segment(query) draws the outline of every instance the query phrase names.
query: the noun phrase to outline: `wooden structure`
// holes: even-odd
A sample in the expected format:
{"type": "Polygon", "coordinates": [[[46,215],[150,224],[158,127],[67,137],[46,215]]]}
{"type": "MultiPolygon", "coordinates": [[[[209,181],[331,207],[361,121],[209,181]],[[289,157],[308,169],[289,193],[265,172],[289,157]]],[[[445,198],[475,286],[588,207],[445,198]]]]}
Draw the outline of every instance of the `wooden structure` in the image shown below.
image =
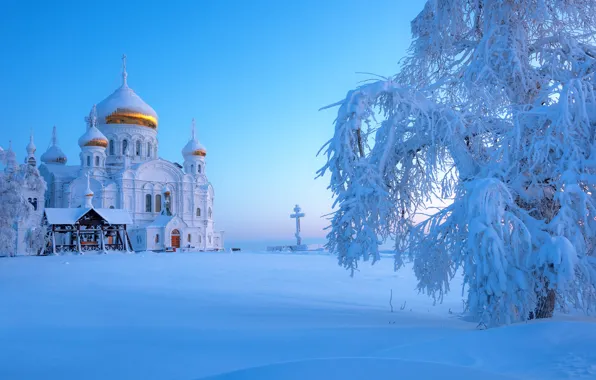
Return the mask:
{"type": "Polygon", "coordinates": [[[54,254],[67,252],[82,253],[95,251],[99,253],[113,251],[132,252],[131,246],[127,231],[127,224],[132,224],[131,218],[127,210],[117,209],[71,208],[48,208],[44,210],[43,223],[47,229],[47,243],[44,254],[54,254]]]}

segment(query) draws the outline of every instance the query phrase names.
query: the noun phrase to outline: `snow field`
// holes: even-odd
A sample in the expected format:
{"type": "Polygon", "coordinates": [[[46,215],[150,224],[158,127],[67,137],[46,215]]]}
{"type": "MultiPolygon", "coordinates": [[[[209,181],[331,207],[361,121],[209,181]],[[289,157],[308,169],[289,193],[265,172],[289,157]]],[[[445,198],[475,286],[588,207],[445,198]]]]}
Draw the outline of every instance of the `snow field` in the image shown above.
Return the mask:
{"type": "Polygon", "coordinates": [[[372,267],[364,263],[353,278],[336,264],[335,258],[327,255],[244,253],[130,254],[7,258],[0,260],[0,283],[2,306],[0,317],[0,379],[277,379],[364,379],[394,376],[411,379],[522,379],[596,378],[596,323],[589,317],[558,317],[551,321],[541,321],[479,331],[474,324],[459,316],[462,306],[460,289],[456,283],[443,304],[434,306],[429,298],[416,292],[414,277],[409,267],[397,273],[392,272],[392,259],[386,258],[372,267]],[[393,289],[393,314],[389,310],[389,289],[393,289]]]}

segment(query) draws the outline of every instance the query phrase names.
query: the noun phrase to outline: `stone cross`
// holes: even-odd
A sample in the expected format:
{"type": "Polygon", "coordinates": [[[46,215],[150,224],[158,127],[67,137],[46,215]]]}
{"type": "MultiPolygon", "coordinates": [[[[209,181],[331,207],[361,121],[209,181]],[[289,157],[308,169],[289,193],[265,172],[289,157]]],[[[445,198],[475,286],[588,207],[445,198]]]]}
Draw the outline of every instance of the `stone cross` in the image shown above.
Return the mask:
{"type": "Polygon", "coordinates": [[[295,236],[297,240],[297,245],[301,245],[300,228],[300,218],[305,216],[305,214],[300,212],[301,210],[300,206],[298,205],[297,204],[293,210],[294,212],[295,213],[290,215],[290,218],[292,218],[296,219],[296,231],[295,236]]]}

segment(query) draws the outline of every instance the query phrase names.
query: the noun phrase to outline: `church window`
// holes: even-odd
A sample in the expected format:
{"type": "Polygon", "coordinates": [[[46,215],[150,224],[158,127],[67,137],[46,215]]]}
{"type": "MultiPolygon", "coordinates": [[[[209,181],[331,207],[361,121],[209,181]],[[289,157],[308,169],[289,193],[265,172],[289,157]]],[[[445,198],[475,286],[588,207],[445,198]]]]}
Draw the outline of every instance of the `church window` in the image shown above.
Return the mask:
{"type": "Polygon", "coordinates": [[[172,215],[172,209],[171,204],[172,206],[171,198],[171,194],[168,190],[165,194],[165,210],[167,215],[172,215]]]}
{"type": "Polygon", "coordinates": [[[202,168],[201,165],[198,165],[198,173],[201,173],[202,172],[202,168]]]}
{"type": "Polygon", "coordinates": [[[152,212],[152,195],[150,194],[146,194],[146,200],[145,211],[148,212],[152,212]]]}
{"type": "Polygon", "coordinates": [[[141,154],[141,143],[142,142],[138,141],[136,143],[136,153],[135,151],[136,156],[140,156],[141,154]]]}
{"type": "Polygon", "coordinates": [[[201,216],[201,210],[202,209],[198,208],[196,210],[196,216],[199,217],[201,216]]]}
{"type": "Polygon", "coordinates": [[[208,243],[211,244],[212,238],[210,234],[208,237],[208,243]]]}
{"type": "Polygon", "coordinates": [[[200,234],[199,237],[198,242],[201,243],[202,242],[202,238],[200,234]]]}
{"type": "Polygon", "coordinates": [[[148,141],[147,148],[147,157],[150,158],[152,154],[152,144],[149,142],[148,141]]]}
{"type": "Polygon", "coordinates": [[[211,219],[212,217],[212,211],[210,207],[208,209],[208,218],[211,219]]]}
{"type": "Polygon", "coordinates": [[[162,198],[160,194],[157,194],[155,197],[155,211],[157,212],[161,212],[161,205],[162,207],[161,200],[162,198]]]}
{"type": "Polygon", "coordinates": [[[101,157],[97,156],[95,158],[95,166],[98,167],[100,166],[100,158],[101,157]]]}
{"type": "Polygon", "coordinates": [[[155,243],[159,243],[159,234],[156,234],[155,237],[155,243]]]}
{"type": "Polygon", "coordinates": [[[114,155],[115,153],[114,140],[110,140],[109,143],[109,153],[110,155],[114,155]]]}
{"type": "Polygon", "coordinates": [[[88,156],[86,158],[86,164],[89,168],[91,165],[91,158],[92,157],[88,156]]]}
{"type": "Polygon", "coordinates": [[[191,241],[191,236],[190,232],[187,236],[187,239],[190,244],[191,241]]]}
{"type": "Polygon", "coordinates": [[[122,145],[122,155],[126,155],[128,151],[128,142],[125,138],[125,140],[123,140],[122,145]]]}
{"type": "Polygon", "coordinates": [[[191,164],[191,168],[190,172],[193,173],[194,173],[194,164],[191,164]]]}

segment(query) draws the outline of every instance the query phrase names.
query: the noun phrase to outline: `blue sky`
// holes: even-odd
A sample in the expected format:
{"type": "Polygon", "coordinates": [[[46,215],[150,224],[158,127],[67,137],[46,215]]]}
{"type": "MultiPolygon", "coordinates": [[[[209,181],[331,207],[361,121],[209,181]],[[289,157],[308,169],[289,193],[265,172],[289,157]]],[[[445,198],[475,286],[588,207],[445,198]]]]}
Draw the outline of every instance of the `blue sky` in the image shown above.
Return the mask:
{"type": "Polygon", "coordinates": [[[250,241],[292,242],[294,222],[288,218],[295,203],[299,203],[307,215],[302,225],[305,242],[321,240],[328,221],[320,217],[330,211],[332,201],[327,188],[328,178],[314,180],[315,172],[325,161],[315,153],[332,135],[336,109],[317,111],[322,107],[337,101],[362,80],[371,78],[356,72],[370,72],[382,75],[394,73],[410,42],[409,21],[422,9],[423,1],[358,0],[290,1],[136,1],[132,2],[110,1],[30,2],[4,0],[0,21],[0,114],[1,146],[6,147],[11,139],[19,158],[23,159],[29,131],[33,127],[39,156],[48,146],[52,126],[57,125],[60,144],[72,164],[78,162],[78,138],[85,130],[84,117],[94,103],[99,103],[121,84],[121,54],[127,54],[128,83],[159,115],[160,157],[182,162],[180,151],[189,138],[191,118],[196,118],[199,139],[208,148],[207,171],[216,192],[215,216],[217,227],[225,230],[229,244],[250,241]]]}

